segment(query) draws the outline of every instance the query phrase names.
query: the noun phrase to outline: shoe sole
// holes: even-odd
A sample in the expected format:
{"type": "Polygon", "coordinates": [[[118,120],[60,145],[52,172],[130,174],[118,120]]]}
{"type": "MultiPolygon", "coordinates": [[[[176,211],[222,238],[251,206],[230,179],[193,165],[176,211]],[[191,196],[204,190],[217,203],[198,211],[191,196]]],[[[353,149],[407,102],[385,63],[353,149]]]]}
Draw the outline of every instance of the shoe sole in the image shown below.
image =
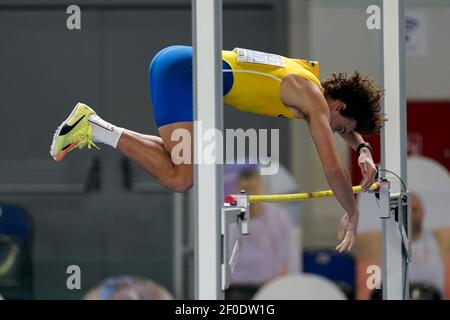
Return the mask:
{"type": "Polygon", "coordinates": [[[59,161],[61,161],[65,156],[68,153],[76,147],[79,143],[80,142],[74,142],[65,149],[63,150],[54,157],[54,160],[59,161]]]}
{"type": "Polygon", "coordinates": [[[55,161],[61,161],[67,153],[73,149],[78,143],[79,142],[73,143],[66,149],[61,151],[56,155],[52,155],[55,148],[56,146],[56,140],[60,133],[62,129],[67,123],[74,114],[77,108],[78,108],[78,104],[77,104],[72,111],[65,121],[64,120],[58,128],[57,128],[53,137],[50,153],[55,161]],[[59,155],[64,154],[61,156],[59,155]]]}

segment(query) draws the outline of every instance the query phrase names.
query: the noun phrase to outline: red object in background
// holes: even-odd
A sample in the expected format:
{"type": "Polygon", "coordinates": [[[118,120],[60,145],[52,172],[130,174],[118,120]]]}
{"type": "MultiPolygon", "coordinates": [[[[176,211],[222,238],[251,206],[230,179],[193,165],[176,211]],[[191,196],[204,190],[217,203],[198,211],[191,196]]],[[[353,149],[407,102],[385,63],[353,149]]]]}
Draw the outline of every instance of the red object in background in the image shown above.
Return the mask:
{"type": "Polygon", "coordinates": [[[225,204],[234,205],[232,206],[236,205],[237,201],[235,196],[233,195],[227,195],[225,198],[224,202],[225,204]]]}
{"type": "MultiPolygon", "coordinates": [[[[450,102],[408,102],[407,107],[407,121],[408,143],[408,155],[421,155],[433,159],[441,164],[450,171],[450,102]]],[[[361,171],[357,162],[358,157],[354,151],[350,149],[351,155],[351,172],[353,185],[359,185],[362,179],[361,171]]],[[[364,138],[374,147],[373,157],[376,164],[380,162],[380,134],[364,138]]]]}

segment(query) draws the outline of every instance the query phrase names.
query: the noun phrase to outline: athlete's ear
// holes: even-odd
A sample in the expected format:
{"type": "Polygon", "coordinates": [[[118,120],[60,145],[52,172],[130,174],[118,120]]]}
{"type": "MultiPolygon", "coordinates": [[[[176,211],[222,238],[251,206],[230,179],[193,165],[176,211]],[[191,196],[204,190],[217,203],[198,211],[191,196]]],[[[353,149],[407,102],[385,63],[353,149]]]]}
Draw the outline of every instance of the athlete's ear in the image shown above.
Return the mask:
{"type": "Polygon", "coordinates": [[[336,111],[342,111],[346,109],[346,105],[345,102],[339,100],[335,100],[335,106],[334,106],[336,111]]]}

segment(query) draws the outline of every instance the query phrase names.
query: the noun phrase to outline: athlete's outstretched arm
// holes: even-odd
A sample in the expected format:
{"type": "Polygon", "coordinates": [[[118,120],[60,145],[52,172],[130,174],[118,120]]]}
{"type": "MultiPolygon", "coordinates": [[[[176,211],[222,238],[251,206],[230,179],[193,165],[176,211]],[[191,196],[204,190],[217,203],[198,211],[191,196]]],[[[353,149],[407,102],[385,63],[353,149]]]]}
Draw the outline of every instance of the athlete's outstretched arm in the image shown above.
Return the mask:
{"type": "MultiPolygon", "coordinates": [[[[360,167],[363,176],[363,180],[361,184],[363,190],[368,190],[375,180],[377,171],[376,167],[373,160],[371,152],[369,148],[362,148],[358,159],[358,163],[360,167]]],[[[359,145],[364,142],[363,137],[358,133],[354,131],[349,131],[351,132],[339,134],[347,143],[355,151],[359,145]]]]}
{"type": "Polygon", "coordinates": [[[313,111],[308,117],[308,123],[311,135],[315,144],[319,157],[322,163],[326,178],[337,199],[346,211],[347,214],[342,221],[338,235],[341,241],[345,232],[345,238],[338,249],[345,250],[350,250],[355,240],[357,226],[359,214],[354,197],[350,178],[342,165],[336,148],[332,131],[329,124],[329,116],[325,113],[313,111]]]}
{"type": "Polygon", "coordinates": [[[290,105],[301,109],[306,116],[310,132],[315,145],[325,173],[327,180],[337,199],[347,213],[342,220],[339,228],[338,237],[342,242],[335,248],[341,252],[345,250],[350,250],[354,243],[359,215],[352,189],[351,180],[342,165],[336,147],[332,130],[330,126],[330,112],[325,99],[318,87],[299,77],[294,76],[288,78],[283,81],[282,85],[287,87],[282,98],[284,102],[290,105]]]}

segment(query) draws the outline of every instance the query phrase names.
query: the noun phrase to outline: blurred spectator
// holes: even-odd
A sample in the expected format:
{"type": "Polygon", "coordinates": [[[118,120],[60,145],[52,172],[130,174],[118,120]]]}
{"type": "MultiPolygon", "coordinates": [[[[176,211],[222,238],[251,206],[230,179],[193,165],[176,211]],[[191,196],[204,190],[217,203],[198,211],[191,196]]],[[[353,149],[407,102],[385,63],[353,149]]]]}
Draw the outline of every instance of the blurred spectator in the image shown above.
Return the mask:
{"type": "Polygon", "coordinates": [[[85,300],[172,300],[173,298],[171,294],[163,287],[150,280],[142,278],[130,276],[118,276],[108,278],[102,282],[97,287],[90,290],[85,296],[85,300]]]}
{"type": "MultiPolygon", "coordinates": [[[[412,299],[420,300],[423,299],[433,299],[448,298],[448,289],[450,286],[448,273],[448,269],[450,253],[450,244],[447,237],[443,237],[441,231],[433,231],[424,229],[424,223],[425,211],[420,197],[416,194],[412,192],[411,197],[411,238],[412,260],[409,266],[410,295],[412,299]]],[[[358,236],[358,299],[366,299],[370,296],[373,299],[381,298],[381,293],[378,289],[371,293],[366,284],[367,275],[366,271],[367,265],[381,265],[381,233],[375,231],[358,236]]]]}
{"type": "MultiPolygon", "coordinates": [[[[271,158],[261,158],[257,159],[251,158],[239,158],[237,161],[238,164],[224,164],[224,195],[234,194],[238,188],[238,175],[245,169],[251,169],[260,172],[262,166],[261,163],[269,163],[279,168],[275,174],[269,175],[260,175],[263,191],[267,194],[275,194],[296,193],[301,189],[296,177],[281,163],[275,159],[271,158]]],[[[302,237],[301,233],[303,202],[281,202],[276,205],[283,208],[281,209],[289,213],[291,225],[290,232],[290,247],[288,250],[288,273],[292,273],[296,274],[300,272],[303,264],[302,259],[302,237]]]]}
{"type": "MultiPolygon", "coordinates": [[[[276,277],[287,273],[288,265],[288,252],[290,244],[290,230],[291,224],[289,213],[283,208],[274,204],[262,203],[253,203],[250,208],[250,223],[249,228],[250,234],[243,237],[242,241],[240,255],[232,279],[231,286],[227,294],[227,299],[234,299],[238,298],[245,299],[250,299],[260,286],[276,277]]],[[[255,169],[245,169],[238,175],[238,190],[244,190],[249,194],[262,194],[263,190],[261,178],[255,169]]]]}
{"type": "MultiPolygon", "coordinates": [[[[410,283],[409,288],[410,288],[409,293],[409,300],[441,300],[442,296],[436,287],[429,285],[421,283],[410,283]]],[[[382,300],[382,289],[374,289],[371,294],[370,299],[373,300],[382,300]]]]}
{"type": "Polygon", "coordinates": [[[436,289],[442,297],[444,292],[445,276],[445,266],[444,261],[449,254],[448,249],[438,242],[432,231],[423,230],[423,222],[425,214],[422,202],[418,195],[413,193],[411,196],[411,219],[412,241],[412,261],[410,265],[409,274],[410,283],[418,283],[425,284],[436,289]]]}

